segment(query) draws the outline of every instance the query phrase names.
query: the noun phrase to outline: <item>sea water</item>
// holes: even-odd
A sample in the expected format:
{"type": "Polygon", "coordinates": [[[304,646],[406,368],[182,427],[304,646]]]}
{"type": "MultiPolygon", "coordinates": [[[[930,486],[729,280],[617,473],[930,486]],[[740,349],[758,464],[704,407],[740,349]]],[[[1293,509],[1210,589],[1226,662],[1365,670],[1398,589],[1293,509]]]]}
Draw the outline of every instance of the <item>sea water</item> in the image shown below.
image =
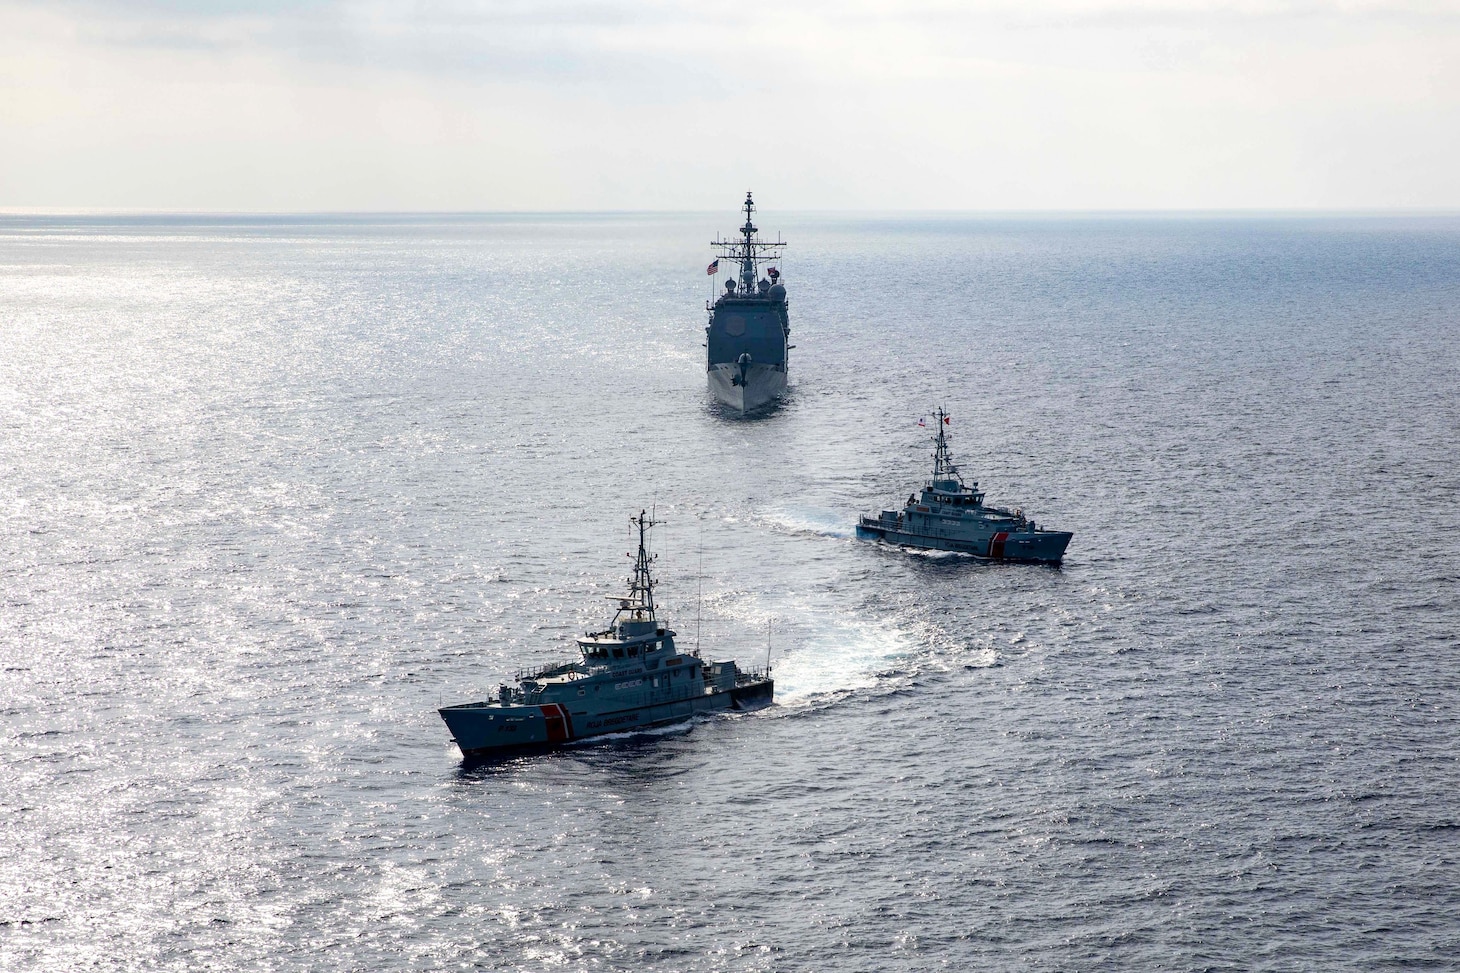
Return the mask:
{"type": "Polygon", "coordinates": [[[0,964],[6,970],[1129,970],[1449,968],[1460,955],[1460,220],[1452,217],[1125,217],[819,216],[764,209],[759,222],[784,236],[792,334],[789,396],[752,419],[722,412],[706,396],[702,344],[710,241],[735,214],[238,218],[4,217],[0,233],[0,964]],[[435,708],[483,697],[515,672],[573,656],[573,635],[605,625],[632,565],[631,514],[653,512],[661,613],[688,649],[776,669],[777,706],[484,766],[464,765],[435,708]],[[854,539],[856,515],[898,505],[931,469],[925,414],[946,407],[955,459],[990,500],[1075,535],[1061,569],[900,550],[854,539]]]}

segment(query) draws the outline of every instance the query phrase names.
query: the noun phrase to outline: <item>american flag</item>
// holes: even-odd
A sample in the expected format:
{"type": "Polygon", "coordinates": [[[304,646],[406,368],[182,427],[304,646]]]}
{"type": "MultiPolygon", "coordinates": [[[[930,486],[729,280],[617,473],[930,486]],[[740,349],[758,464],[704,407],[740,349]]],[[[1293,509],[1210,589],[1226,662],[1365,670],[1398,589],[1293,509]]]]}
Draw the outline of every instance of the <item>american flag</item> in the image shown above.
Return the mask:
{"type": "Polygon", "coordinates": [[[707,275],[716,275],[718,272],[718,258],[709,264],[706,271],[707,275]]]}

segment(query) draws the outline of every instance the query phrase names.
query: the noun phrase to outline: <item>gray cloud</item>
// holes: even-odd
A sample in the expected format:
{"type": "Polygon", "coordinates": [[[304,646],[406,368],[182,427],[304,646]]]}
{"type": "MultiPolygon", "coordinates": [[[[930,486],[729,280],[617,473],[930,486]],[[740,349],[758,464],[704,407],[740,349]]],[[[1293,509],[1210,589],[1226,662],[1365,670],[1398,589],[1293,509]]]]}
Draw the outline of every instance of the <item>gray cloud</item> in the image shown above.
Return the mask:
{"type": "Polygon", "coordinates": [[[719,25],[715,18],[683,8],[649,3],[536,2],[442,3],[365,3],[324,0],[308,3],[191,2],[187,0],[138,0],[121,4],[73,0],[59,4],[32,4],[47,11],[70,10],[79,40],[96,47],[229,54],[263,53],[308,65],[358,67],[469,80],[576,85],[610,85],[651,97],[659,89],[717,97],[726,90],[691,48],[679,51],[641,42],[650,32],[719,25]]]}
{"type": "Polygon", "coordinates": [[[1452,204],[1458,3],[1090,0],[794,3],[748,0],[738,7],[623,0],[508,2],[127,2],[0,0],[11,31],[0,44],[17,84],[0,103],[0,180],[25,189],[24,201],[107,203],[145,197],[151,206],[200,205],[174,188],[191,178],[196,196],[224,206],[496,207],[500,186],[514,186],[509,205],[684,205],[728,178],[739,185],[753,168],[814,205],[1096,206],[1377,205],[1388,199],[1452,204]],[[724,133],[738,125],[759,150],[728,152],[724,133]]]}
{"type": "Polygon", "coordinates": [[[1460,4],[1450,0],[1190,0],[988,0],[896,3],[817,0],[787,8],[618,0],[374,0],[210,0],[63,0],[32,6],[71,11],[80,37],[92,45],[185,51],[262,52],[308,64],[359,66],[460,79],[532,83],[601,84],[648,92],[668,83],[684,92],[710,96],[726,93],[733,85],[714,80],[750,55],[793,77],[800,65],[773,60],[796,40],[779,34],[782,27],[812,25],[806,34],[860,33],[872,44],[884,30],[921,35],[931,50],[948,50],[951,42],[993,31],[1098,30],[1119,32],[1205,30],[1264,32],[1304,24],[1390,24],[1413,28],[1460,27],[1460,4]],[[777,42],[759,53],[754,37],[777,42]]]}

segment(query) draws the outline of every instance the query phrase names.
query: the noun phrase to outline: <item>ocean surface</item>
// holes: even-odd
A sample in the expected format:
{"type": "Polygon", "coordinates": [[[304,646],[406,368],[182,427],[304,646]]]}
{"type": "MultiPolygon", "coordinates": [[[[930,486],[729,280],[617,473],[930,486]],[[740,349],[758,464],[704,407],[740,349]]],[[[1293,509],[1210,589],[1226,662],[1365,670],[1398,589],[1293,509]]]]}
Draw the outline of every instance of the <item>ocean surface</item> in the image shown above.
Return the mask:
{"type": "Polygon", "coordinates": [[[1370,970],[1460,968],[1460,217],[837,217],[760,209],[758,224],[784,237],[793,334],[790,396],[761,418],[735,418],[707,400],[701,347],[711,238],[737,225],[733,195],[724,214],[674,215],[0,219],[0,967],[7,971],[142,970],[1370,970]],[[776,666],[777,706],[479,767],[463,764],[435,708],[478,698],[516,671],[572,656],[572,636],[604,623],[630,569],[630,514],[654,510],[662,617],[707,655],[776,666]],[[1062,568],[995,564],[856,541],[855,516],[895,504],[928,474],[931,446],[917,418],[947,407],[955,457],[990,499],[1075,534],[1062,568]]]}

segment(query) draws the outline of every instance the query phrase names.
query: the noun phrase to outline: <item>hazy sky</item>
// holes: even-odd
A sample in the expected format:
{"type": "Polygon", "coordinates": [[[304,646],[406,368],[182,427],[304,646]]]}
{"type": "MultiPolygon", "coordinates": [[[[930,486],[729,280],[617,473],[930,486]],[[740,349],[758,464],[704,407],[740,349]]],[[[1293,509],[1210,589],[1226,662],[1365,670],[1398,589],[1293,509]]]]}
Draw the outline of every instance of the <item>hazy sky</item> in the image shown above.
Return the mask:
{"type": "Polygon", "coordinates": [[[982,0],[682,3],[653,0],[407,0],[0,2],[0,208],[226,211],[664,209],[733,210],[744,188],[779,209],[1460,208],[1460,0],[982,0]]]}

